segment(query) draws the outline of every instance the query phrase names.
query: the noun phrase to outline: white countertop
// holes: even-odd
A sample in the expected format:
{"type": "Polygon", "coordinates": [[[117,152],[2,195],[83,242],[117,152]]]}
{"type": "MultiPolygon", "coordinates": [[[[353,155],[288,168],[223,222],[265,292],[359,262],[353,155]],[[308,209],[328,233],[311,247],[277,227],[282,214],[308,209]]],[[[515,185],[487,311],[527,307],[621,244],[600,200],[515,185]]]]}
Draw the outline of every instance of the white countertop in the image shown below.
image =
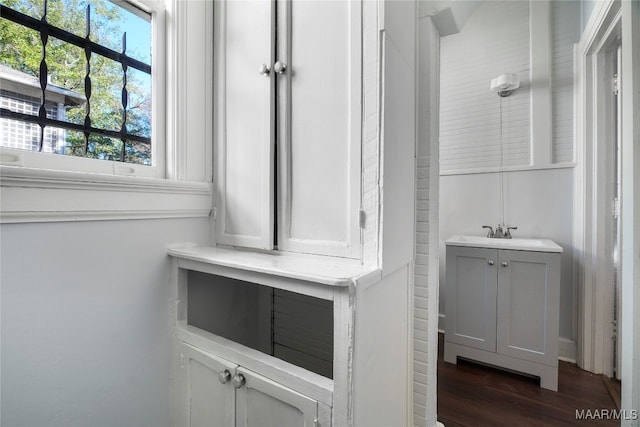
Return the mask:
{"type": "Polygon", "coordinates": [[[446,240],[446,245],[454,246],[475,247],[516,250],[542,252],[563,253],[563,248],[553,241],[548,239],[522,238],[514,238],[510,239],[498,238],[489,238],[485,236],[455,235],[446,240]]]}
{"type": "Polygon", "coordinates": [[[379,269],[369,266],[363,266],[356,260],[314,255],[296,254],[281,252],[262,252],[231,248],[192,246],[185,245],[169,247],[168,255],[178,258],[242,270],[313,282],[333,286],[348,286],[360,281],[369,280],[381,274],[379,269]]]}

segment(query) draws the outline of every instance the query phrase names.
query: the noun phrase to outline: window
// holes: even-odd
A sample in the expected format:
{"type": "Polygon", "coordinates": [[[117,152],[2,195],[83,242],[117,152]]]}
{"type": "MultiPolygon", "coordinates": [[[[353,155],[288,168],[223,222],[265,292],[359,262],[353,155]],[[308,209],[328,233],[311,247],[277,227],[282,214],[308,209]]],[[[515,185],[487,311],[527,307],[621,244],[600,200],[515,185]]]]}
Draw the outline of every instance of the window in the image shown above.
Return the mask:
{"type": "Polygon", "coordinates": [[[163,123],[164,111],[157,106],[164,104],[161,91],[164,65],[158,60],[163,58],[159,24],[157,2],[132,2],[101,0],[0,0],[0,88],[0,147],[14,154],[24,166],[61,170],[115,173],[159,177],[164,177],[164,135],[157,123],[163,123]]]}

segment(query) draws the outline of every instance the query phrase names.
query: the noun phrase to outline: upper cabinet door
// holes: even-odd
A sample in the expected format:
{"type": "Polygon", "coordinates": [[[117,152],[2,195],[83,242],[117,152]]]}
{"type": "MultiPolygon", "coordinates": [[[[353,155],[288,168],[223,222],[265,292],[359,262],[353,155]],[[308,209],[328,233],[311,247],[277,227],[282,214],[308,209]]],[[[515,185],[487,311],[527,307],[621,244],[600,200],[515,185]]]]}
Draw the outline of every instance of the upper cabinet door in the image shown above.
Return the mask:
{"type": "Polygon", "coordinates": [[[280,0],[278,4],[278,43],[276,60],[287,66],[282,73],[277,74],[278,154],[278,246],[281,250],[354,258],[360,257],[360,231],[359,224],[361,165],[361,1],[280,0]]]}
{"type": "Polygon", "coordinates": [[[274,60],[275,14],[275,3],[269,0],[249,1],[215,1],[214,18],[214,77],[215,81],[214,98],[214,152],[216,168],[215,174],[217,195],[216,239],[218,243],[265,249],[273,248],[274,202],[274,92],[275,78],[271,69],[274,60]]]}

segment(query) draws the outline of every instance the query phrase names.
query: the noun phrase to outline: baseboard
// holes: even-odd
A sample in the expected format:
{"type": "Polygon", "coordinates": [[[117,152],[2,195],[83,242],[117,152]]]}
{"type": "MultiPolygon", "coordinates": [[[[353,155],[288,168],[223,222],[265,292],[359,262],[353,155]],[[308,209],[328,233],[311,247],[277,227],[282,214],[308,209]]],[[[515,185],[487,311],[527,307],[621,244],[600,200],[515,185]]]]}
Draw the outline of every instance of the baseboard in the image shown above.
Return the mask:
{"type": "MultiPolygon", "coordinates": [[[[559,337],[558,355],[558,359],[563,361],[572,363],[576,363],[577,351],[577,345],[575,341],[567,338],[559,337]]],[[[439,312],[438,317],[438,332],[444,334],[445,332],[445,315],[439,312]]]]}
{"type": "Polygon", "coordinates": [[[560,337],[559,340],[559,360],[576,364],[577,350],[577,346],[576,341],[565,338],[560,337]]]}

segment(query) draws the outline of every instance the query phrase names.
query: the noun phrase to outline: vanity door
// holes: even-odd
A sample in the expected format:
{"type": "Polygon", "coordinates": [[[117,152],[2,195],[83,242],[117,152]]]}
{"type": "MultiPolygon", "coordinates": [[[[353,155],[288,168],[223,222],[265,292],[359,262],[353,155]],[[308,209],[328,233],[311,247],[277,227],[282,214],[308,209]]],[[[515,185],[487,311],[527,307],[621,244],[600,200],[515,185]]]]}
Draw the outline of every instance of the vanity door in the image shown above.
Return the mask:
{"type": "Polygon", "coordinates": [[[447,246],[446,259],[446,321],[445,339],[450,342],[493,352],[496,350],[496,313],[498,252],[494,249],[451,246],[447,246]]]}
{"type": "Polygon", "coordinates": [[[556,253],[549,253],[525,251],[500,250],[500,265],[498,269],[498,294],[497,351],[502,354],[526,360],[552,365],[557,364],[558,344],[560,255],[556,253]]]}

